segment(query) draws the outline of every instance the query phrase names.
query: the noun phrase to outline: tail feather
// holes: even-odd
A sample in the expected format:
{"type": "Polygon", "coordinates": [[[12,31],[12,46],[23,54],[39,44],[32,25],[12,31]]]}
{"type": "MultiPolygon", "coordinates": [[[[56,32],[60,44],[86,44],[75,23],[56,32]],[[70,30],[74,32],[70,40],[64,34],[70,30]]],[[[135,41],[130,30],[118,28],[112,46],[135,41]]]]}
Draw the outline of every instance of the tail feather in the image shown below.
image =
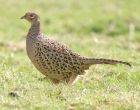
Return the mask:
{"type": "Polygon", "coordinates": [[[116,60],[112,59],[108,59],[100,58],[99,59],[93,58],[89,58],[84,60],[84,64],[87,65],[100,64],[123,64],[131,67],[131,64],[127,62],[123,61],[116,60]]]}

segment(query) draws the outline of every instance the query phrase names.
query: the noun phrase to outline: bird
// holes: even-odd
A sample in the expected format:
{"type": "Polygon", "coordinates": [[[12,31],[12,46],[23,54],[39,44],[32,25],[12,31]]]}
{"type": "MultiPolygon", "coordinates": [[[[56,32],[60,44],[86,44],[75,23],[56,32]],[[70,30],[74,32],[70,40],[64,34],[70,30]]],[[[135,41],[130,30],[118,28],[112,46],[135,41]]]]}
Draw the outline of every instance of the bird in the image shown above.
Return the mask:
{"type": "Polygon", "coordinates": [[[123,61],[116,60],[112,59],[98,58],[88,58],[80,55],[69,48],[64,44],[50,38],[44,34],[42,33],[41,28],[40,18],[39,15],[34,12],[26,12],[25,15],[20,18],[23,19],[24,19],[30,22],[31,25],[26,37],[26,48],[27,54],[29,58],[33,64],[37,69],[39,71],[43,74],[45,75],[45,77],[49,79],[52,83],[57,84],[62,83],[69,84],[73,84],[78,77],[78,76],[83,75],[85,74],[85,70],[88,70],[90,66],[97,64],[111,64],[109,65],[118,64],[118,63],[121,64],[127,65],[131,67],[131,64],[127,62],[123,61]]]}

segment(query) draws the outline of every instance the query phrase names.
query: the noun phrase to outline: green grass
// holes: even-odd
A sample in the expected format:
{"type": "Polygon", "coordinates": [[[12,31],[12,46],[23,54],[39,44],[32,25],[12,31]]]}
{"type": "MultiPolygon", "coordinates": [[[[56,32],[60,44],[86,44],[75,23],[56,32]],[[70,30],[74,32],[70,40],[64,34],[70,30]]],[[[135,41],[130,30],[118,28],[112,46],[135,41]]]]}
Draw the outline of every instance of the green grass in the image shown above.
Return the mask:
{"type": "Polygon", "coordinates": [[[0,100],[0,110],[139,110],[140,108],[140,43],[140,17],[139,8],[140,0],[67,0],[29,0],[20,1],[16,0],[7,0],[9,1],[0,0],[0,22],[1,20],[0,29],[0,100]],[[93,66],[73,85],[67,85],[61,84],[56,86],[47,80],[39,80],[44,77],[44,76],[35,69],[26,55],[25,44],[25,37],[30,25],[29,23],[19,19],[23,15],[29,10],[37,12],[41,16],[42,29],[44,33],[62,42],[67,44],[70,48],[84,56],[93,57],[113,58],[128,61],[132,63],[132,68],[121,65],[112,66],[106,65],[97,65],[93,66]],[[135,29],[132,29],[134,25],[135,29]]]}

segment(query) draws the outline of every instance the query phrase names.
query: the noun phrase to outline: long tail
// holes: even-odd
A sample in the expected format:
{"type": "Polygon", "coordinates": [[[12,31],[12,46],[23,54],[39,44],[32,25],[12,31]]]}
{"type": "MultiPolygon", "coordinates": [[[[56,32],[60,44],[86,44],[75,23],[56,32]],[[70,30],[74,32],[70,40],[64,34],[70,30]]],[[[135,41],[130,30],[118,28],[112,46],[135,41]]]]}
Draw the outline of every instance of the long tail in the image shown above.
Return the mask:
{"type": "Polygon", "coordinates": [[[123,61],[116,60],[112,59],[108,59],[100,58],[99,59],[93,58],[88,58],[84,59],[84,64],[87,65],[100,64],[123,64],[131,67],[131,64],[127,62],[123,61]]]}

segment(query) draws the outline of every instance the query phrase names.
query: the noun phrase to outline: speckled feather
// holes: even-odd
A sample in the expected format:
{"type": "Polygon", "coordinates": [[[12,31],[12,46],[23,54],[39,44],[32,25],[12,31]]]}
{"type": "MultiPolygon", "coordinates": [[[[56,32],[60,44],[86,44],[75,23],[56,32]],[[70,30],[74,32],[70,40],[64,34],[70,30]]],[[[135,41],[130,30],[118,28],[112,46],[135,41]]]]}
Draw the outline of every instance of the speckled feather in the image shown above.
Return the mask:
{"type": "Polygon", "coordinates": [[[68,83],[72,83],[76,79],[78,75],[83,75],[85,70],[89,68],[91,65],[96,64],[114,64],[119,63],[131,66],[128,62],[119,61],[110,59],[101,59],[89,58],[83,57],[78,54],[74,52],[62,43],[56,41],[49,38],[42,33],[41,34],[40,27],[40,23],[38,15],[34,13],[28,12],[22,17],[30,22],[31,22],[31,27],[27,35],[26,42],[26,47],[27,53],[30,59],[36,68],[48,78],[53,82],[56,83],[63,82],[68,83]]]}

